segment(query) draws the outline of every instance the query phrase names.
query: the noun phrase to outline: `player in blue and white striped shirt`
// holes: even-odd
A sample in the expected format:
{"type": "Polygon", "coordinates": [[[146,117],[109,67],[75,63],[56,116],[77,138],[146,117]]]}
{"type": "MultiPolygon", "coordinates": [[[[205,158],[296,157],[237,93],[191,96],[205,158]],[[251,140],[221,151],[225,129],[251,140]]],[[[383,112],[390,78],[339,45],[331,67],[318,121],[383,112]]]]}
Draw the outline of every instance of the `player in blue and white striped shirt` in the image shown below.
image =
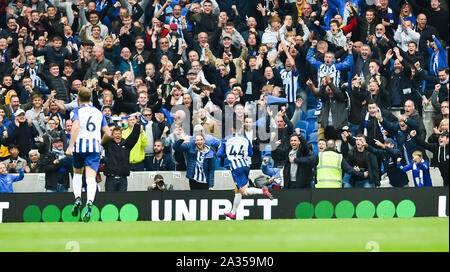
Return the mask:
{"type": "Polygon", "coordinates": [[[236,217],[236,212],[242,198],[242,196],[253,195],[265,195],[271,199],[273,198],[267,187],[259,188],[248,188],[248,178],[251,162],[251,158],[253,154],[251,143],[247,137],[241,135],[233,134],[224,139],[218,151],[217,155],[220,157],[225,157],[229,160],[232,176],[235,183],[235,195],[233,205],[231,212],[225,214],[228,218],[235,219],[236,217]]]}
{"type": "Polygon", "coordinates": [[[87,188],[87,209],[83,216],[83,221],[88,222],[90,219],[92,206],[97,188],[97,184],[95,179],[100,162],[101,154],[100,144],[111,138],[111,133],[105,118],[101,111],[89,104],[91,99],[91,91],[83,86],[78,92],[78,102],[79,106],[71,112],[72,127],[69,146],[66,151],[66,155],[73,156],[73,190],[75,198],[75,203],[72,210],[72,215],[77,217],[80,210],[81,203],[82,175],[85,169],[87,188]],[[101,136],[102,130],[104,133],[103,140],[101,136]]]}

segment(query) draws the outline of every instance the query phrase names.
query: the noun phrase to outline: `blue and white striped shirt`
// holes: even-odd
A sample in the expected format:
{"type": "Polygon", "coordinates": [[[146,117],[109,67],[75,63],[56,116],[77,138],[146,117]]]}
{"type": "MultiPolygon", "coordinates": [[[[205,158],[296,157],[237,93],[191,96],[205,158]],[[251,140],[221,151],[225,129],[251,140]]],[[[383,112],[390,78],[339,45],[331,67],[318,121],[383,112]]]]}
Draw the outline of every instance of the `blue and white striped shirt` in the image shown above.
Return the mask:
{"type": "Polygon", "coordinates": [[[283,81],[283,86],[286,93],[286,95],[288,102],[295,102],[296,100],[296,94],[298,87],[298,78],[299,74],[298,70],[292,71],[294,70],[288,71],[284,68],[280,68],[279,70],[281,77],[283,81]]]}
{"type": "Polygon", "coordinates": [[[222,156],[226,155],[226,156],[230,163],[231,171],[241,167],[250,167],[251,163],[251,158],[253,155],[252,147],[250,142],[248,138],[244,136],[240,135],[233,134],[223,140],[222,144],[218,152],[218,156],[222,156]]]}
{"type": "Polygon", "coordinates": [[[79,132],[75,144],[74,149],[74,153],[100,153],[101,131],[102,127],[107,126],[106,119],[100,110],[90,105],[83,105],[78,107],[71,112],[71,118],[72,122],[79,120],[79,132]]]}
{"type": "Polygon", "coordinates": [[[206,175],[203,167],[206,154],[198,151],[197,153],[197,157],[196,164],[194,170],[194,178],[197,182],[202,183],[207,183],[206,175]]]}

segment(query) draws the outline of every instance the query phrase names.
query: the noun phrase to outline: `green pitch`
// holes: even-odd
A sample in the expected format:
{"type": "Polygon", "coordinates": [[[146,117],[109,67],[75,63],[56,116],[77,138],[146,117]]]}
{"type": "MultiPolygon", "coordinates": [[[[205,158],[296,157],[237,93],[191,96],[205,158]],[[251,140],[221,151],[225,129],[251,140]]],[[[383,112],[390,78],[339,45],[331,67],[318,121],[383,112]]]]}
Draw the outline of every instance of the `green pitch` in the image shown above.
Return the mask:
{"type": "Polygon", "coordinates": [[[0,224],[0,251],[27,252],[79,251],[84,252],[111,251],[190,252],[194,251],[215,252],[274,252],[308,252],[347,252],[352,251],[361,252],[378,251],[382,252],[407,251],[449,251],[449,217],[446,218],[339,219],[254,220],[232,221],[157,222],[141,221],[136,222],[42,223],[8,223],[0,224]]]}

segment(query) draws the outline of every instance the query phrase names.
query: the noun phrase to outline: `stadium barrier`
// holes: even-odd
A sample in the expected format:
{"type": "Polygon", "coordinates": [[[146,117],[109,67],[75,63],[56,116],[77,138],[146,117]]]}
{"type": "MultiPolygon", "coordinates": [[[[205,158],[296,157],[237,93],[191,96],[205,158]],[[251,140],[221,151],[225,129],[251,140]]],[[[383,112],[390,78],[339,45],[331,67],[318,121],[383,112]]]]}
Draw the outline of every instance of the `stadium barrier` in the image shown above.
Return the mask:
{"type": "MultiPolygon", "coordinates": [[[[160,174],[164,177],[165,183],[172,184],[174,190],[189,190],[189,183],[186,177],[186,172],[174,171],[163,171],[153,172],[146,171],[142,172],[132,172],[128,178],[128,191],[147,191],[147,189],[152,183],[156,174],[160,174]]],[[[33,174],[26,174],[23,180],[18,182],[13,183],[13,188],[14,192],[45,192],[45,173],[33,174]]],[[[219,170],[215,172],[215,180],[214,189],[219,190],[232,190],[235,186],[231,176],[231,172],[228,170],[219,170]]],[[[249,176],[251,180],[262,174],[262,170],[251,170],[249,176]]],[[[105,191],[105,182],[106,178],[102,173],[102,182],[98,183],[99,191],[105,191]]],[[[72,183],[69,190],[72,191],[72,183]]]]}
{"type": "MultiPolygon", "coordinates": [[[[273,200],[262,197],[249,197],[243,198],[237,212],[237,220],[248,219],[297,219],[318,218],[384,218],[447,217],[449,206],[449,192],[448,187],[423,187],[421,188],[394,188],[366,189],[354,188],[345,190],[337,189],[303,189],[275,190],[273,200]]],[[[225,220],[224,213],[232,209],[234,193],[229,191],[218,190],[214,191],[175,191],[153,192],[99,192],[96,196],[91,220],[107,222],[120,221],[188,221],[225,220]]],[[[71,213],[73,201],[73,193],[16,193],[0,194],[0,222],[71,222],[80,221],[80,215],[73,217],[71,213]]],[[[82,199],[86,202],[86,194],[83,192],[82,199]]]]}

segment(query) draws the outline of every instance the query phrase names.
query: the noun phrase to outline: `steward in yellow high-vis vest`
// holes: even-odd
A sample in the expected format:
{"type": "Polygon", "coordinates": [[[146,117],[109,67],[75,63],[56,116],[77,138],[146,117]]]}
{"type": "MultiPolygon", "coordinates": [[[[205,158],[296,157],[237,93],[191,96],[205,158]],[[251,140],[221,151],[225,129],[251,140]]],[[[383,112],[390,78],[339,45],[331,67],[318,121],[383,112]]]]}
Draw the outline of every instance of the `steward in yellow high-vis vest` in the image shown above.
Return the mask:
{"type": "Polygon", "coordinates": [[[342,154],[329,150],[318,153],[319,161],[317,167],[317,178],[316,176],[317,183],[314,188],[342,188],[342,170],[341,166],[343,158],[342,154]]]}
{"type": "Polygon", "coordinates": [[[359,172],[352,168],[340,153],[336,152],[334,142],[333,140],[328,140],[327,145],[327,149],[323,151],[318,154],[306,157],[299,157],[294,159],[294,162],[298,164],[305,164],[311,167],[316,167],[317,173],[315,188],[342,188],[342,173],[343,171],[352,175],[356,177],[363,178],[367,178],[366,173],[359,172]]]}

